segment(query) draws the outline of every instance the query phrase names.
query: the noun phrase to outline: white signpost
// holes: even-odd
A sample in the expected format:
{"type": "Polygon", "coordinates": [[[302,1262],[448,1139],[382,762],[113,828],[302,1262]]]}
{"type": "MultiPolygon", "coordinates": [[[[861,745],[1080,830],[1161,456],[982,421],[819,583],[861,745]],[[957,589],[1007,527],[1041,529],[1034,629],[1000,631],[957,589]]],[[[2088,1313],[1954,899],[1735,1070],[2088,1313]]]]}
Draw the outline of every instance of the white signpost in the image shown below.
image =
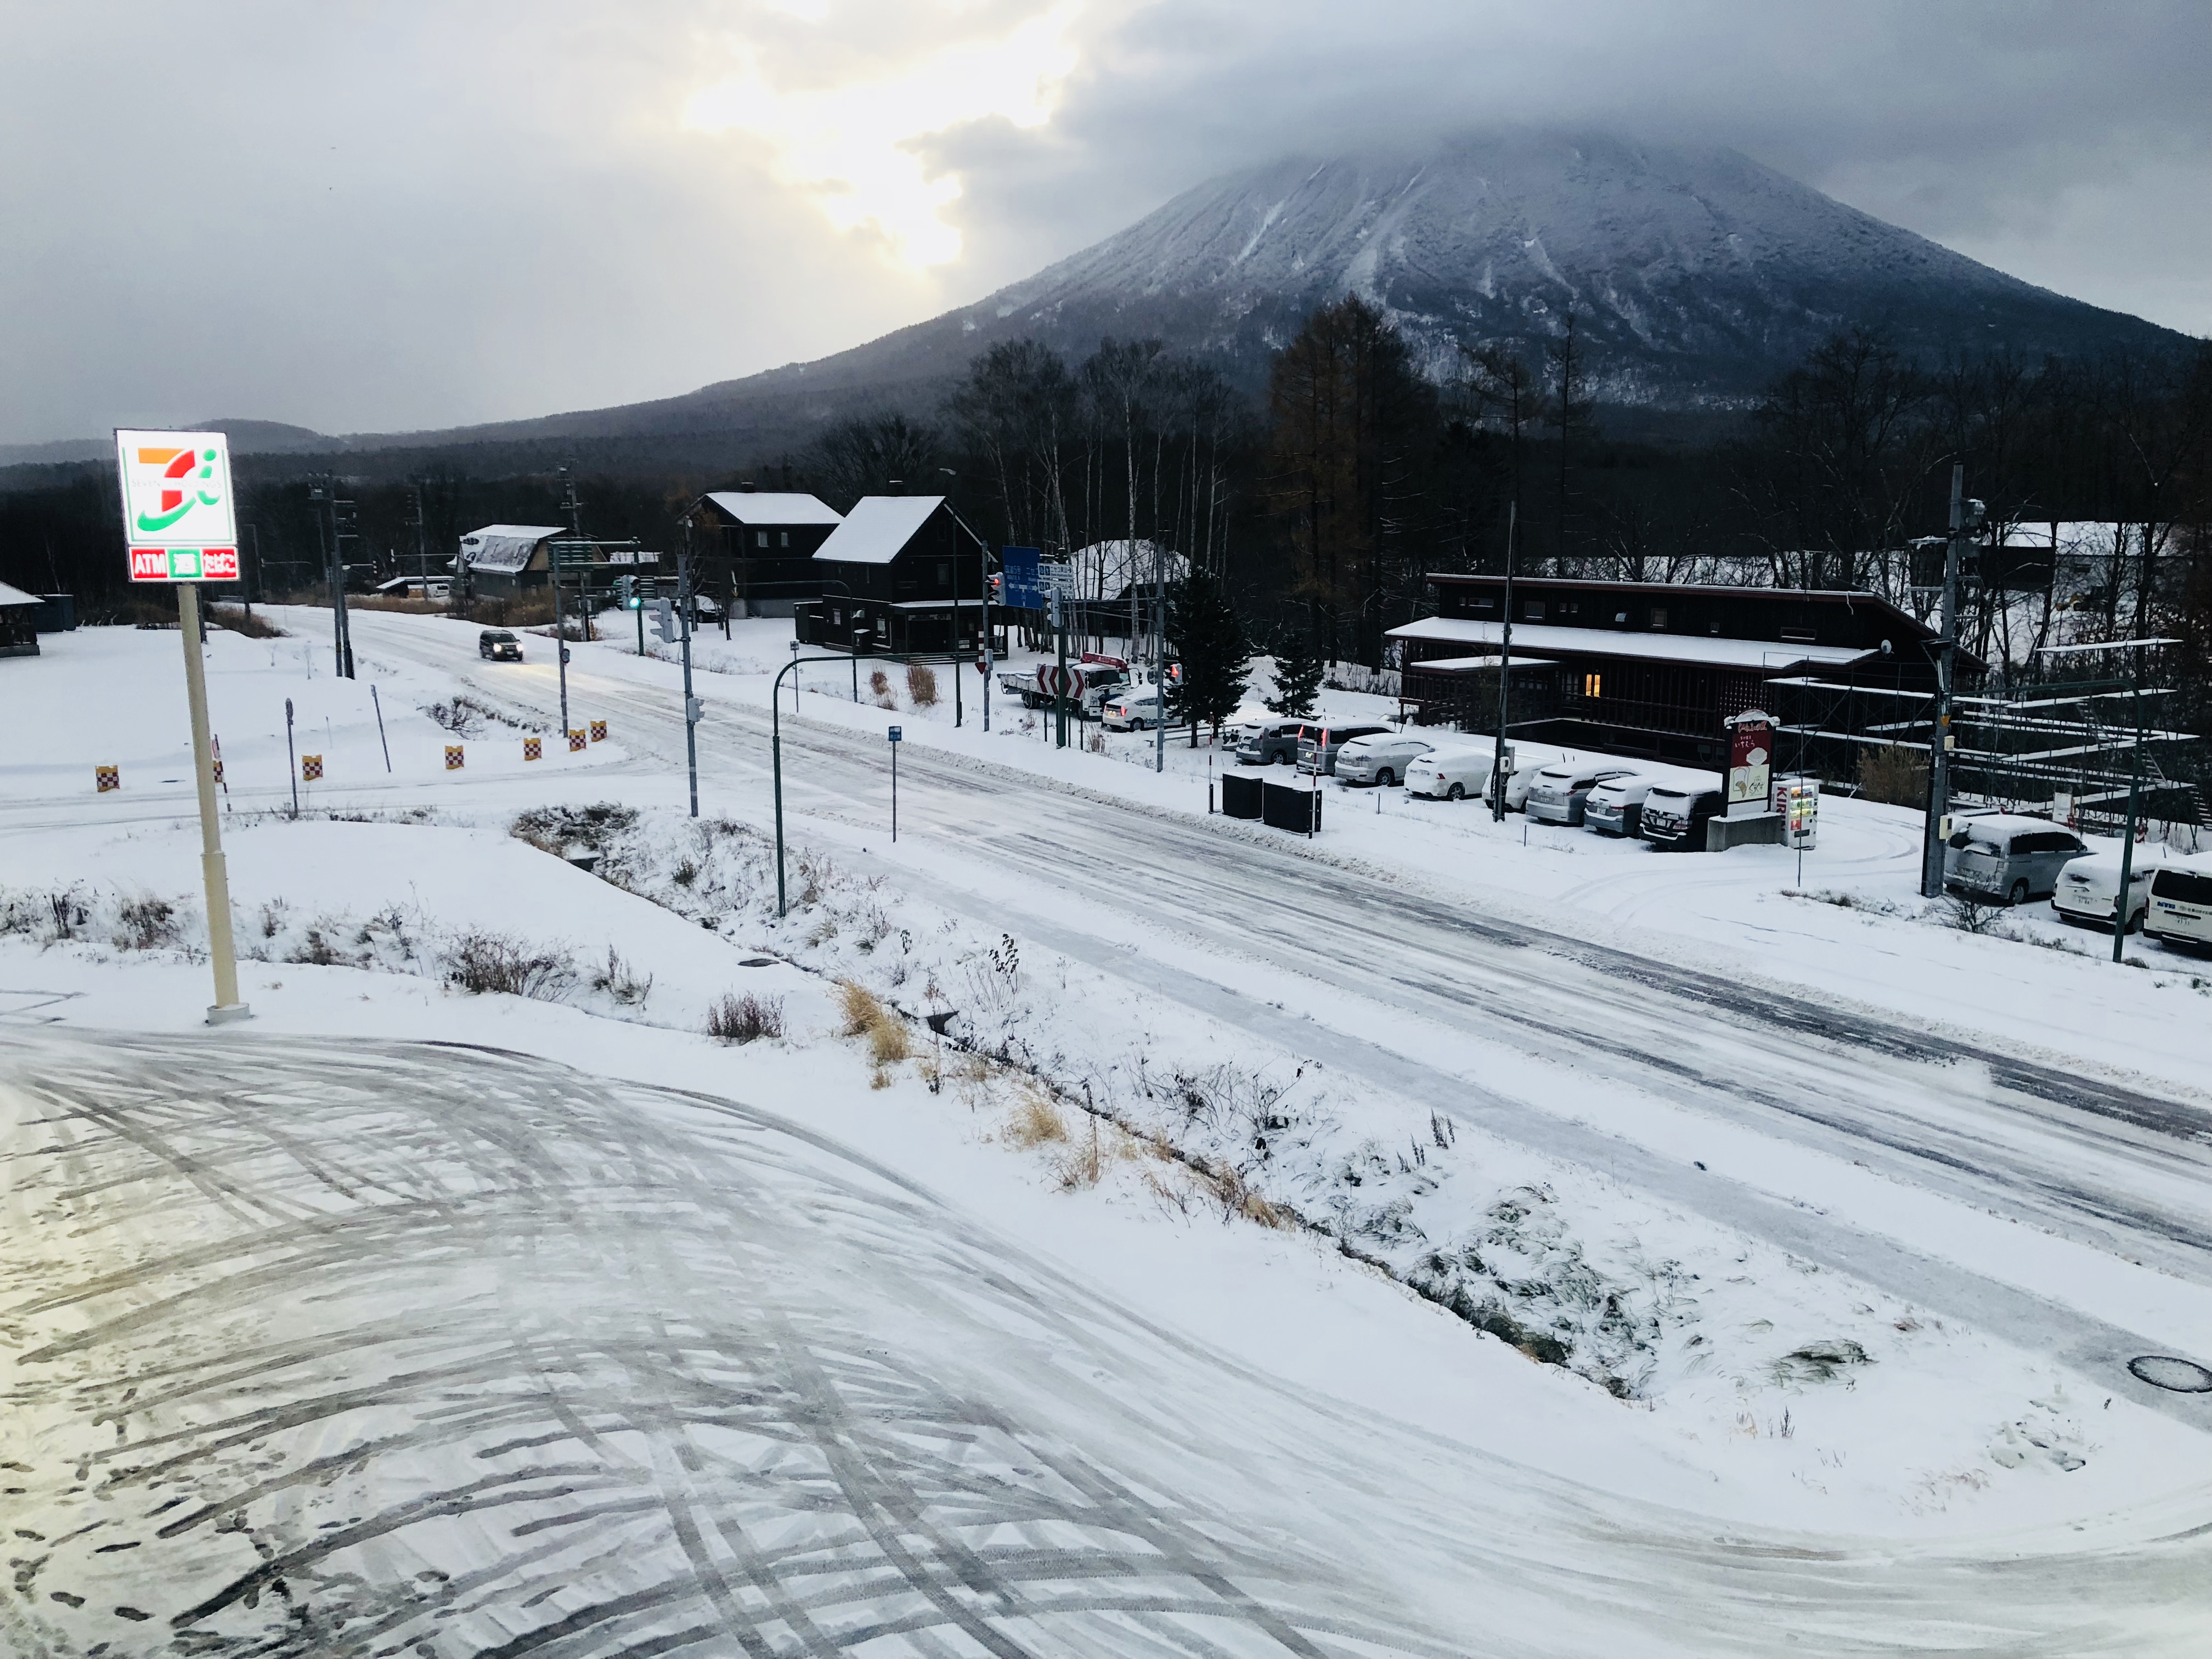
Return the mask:
{"type": "Polygon", "coordinates": [[[216,1002],[207,1011],[210,1024],[251,1017],[251,1009],[240,1000],[226,864],[222,848],[203,656],[198,582],[239,580],[236,528],[226,434],[217,433],[116,430],[125,532],[131,580],[175,583],[183,636],[186,684],[203,840],[203,869],[216,1002]]]}

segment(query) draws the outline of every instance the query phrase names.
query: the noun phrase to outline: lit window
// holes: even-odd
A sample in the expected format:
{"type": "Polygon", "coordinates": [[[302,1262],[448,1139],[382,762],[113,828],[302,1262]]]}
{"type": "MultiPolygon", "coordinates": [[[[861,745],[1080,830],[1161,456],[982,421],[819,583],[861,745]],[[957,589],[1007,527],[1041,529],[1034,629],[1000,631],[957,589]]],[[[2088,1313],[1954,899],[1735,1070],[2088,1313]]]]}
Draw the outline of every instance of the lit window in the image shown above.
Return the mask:
{"type": "Polygon", "coordinates": [[[1583,678],[1583,696],[1588,698],[1595,699],[1601,696],[1601,675],[1595,673],[1588,673],[1583,678]]]}

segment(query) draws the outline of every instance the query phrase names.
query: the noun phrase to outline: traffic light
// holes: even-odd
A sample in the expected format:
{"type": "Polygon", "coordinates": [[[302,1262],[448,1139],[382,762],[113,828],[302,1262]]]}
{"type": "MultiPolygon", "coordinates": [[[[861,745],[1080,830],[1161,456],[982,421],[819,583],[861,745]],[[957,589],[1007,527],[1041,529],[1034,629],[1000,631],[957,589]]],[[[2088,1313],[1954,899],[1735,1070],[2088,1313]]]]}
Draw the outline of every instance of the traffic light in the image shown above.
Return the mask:
{"type": "Polygon", "coordinates": [[[655,599],[653,626],[655,635],[664,642],[677,643],[680,637],[674,605],[667,597],[662,597],[655,599]]]}
{"type": "Polygon", "coordinates": [[[614,579],[615,595],[620,607],[628,610],[638,609],[636,591],[636,577],[623,574],[614,579]]]}

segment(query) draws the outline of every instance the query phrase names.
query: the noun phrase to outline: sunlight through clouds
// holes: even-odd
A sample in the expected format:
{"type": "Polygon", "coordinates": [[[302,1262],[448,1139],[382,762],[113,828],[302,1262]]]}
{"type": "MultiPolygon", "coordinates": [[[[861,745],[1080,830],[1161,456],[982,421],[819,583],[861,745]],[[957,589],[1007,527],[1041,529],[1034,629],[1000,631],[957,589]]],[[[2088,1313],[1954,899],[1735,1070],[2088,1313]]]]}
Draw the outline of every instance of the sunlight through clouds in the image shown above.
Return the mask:
{"type": "MultiPolygon", "coordinates": [[[[930,174],[915,141],[968,123],[997,118],[1024,130],[1049,122],[1079,54],[1071,33],[1081,8],[1064,4],[1030,19],[999,37],[957,40],[915,58],[897,69],[827,87],[787,90],[755,47],[739,46],[743,66],[736,75],[696,94],[685,112],[686,125],[703,132],[744,131],[769,143],[784,180],[814,194],[837,229],[872,228],[884,237],[896,261],[916,271],[950,262],[961,253],[961,234],[939,216],[963,191],[956,173],[930,174]]],[[[784,9],[812,21],[820,7],[787,0],[784,9]]]]}

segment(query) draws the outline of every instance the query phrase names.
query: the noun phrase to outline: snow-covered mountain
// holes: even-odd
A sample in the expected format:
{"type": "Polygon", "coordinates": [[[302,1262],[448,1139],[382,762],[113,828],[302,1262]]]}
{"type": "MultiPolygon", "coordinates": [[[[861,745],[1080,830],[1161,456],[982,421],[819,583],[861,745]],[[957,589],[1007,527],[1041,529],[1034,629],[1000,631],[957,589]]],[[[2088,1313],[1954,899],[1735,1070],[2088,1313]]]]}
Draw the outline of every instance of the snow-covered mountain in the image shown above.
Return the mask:
{"type": "Polygon", "coordinates": [[[1454,341],[1521,340],[1533,349],[1558,335],[1571,308],[1591,348],[1593,388],[1604,402],[1662,409],[1737,405],[1838,326],[1875,324],[1930,357],[1968,345],[2005,346],[2026,355],[2179,344],[2172,332],[2028,284],[1873,217],[1729,149],[1671,147],[1601,137],[1519,134],[1458,138],[1422,150],[1291,158],[1198,185],[1109,238],[971,305],[814,363],[793,365],[653,403],[469,430],[469,439],[751,431],[788,434],[856,401],[928,404],[984,345],[1026,333],[1079,356],[1106,335],[1162,337],[1172,348],[1210,356],[1247,387],[1264,385],[1268,359],[1316,305],[1355,291],[1387,307],[1434,367],[1450,360],[1454,341]]]}

